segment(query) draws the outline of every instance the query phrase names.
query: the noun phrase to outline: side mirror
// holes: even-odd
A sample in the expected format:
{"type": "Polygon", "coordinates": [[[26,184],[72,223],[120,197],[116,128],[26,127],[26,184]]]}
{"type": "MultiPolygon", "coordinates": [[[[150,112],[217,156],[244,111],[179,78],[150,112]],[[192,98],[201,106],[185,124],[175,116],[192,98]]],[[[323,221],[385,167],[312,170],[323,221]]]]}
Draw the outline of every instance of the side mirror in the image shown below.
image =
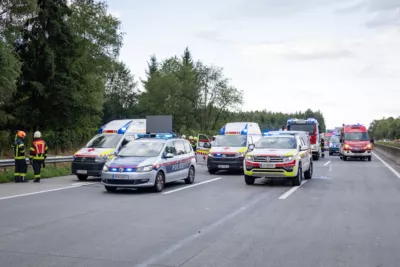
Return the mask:
{"type": "Polygon", "coordinates": [[[254,144],[250,144],[249,146],[248,144],[248,150],[251,150],[249,151],[254,150],[255,146],[254,144]]]}
{"type": "Polygon", "coordinates": [[[209,143],[204,143],[204,148],[211,148],[211,144],[209,143]]]}
{"type": "Polygon", "coordinates": [[[165,156],[165,158],[170,159],[168,158],[172,158],[175,156],[171,153],[167,153],[165,156]]]}

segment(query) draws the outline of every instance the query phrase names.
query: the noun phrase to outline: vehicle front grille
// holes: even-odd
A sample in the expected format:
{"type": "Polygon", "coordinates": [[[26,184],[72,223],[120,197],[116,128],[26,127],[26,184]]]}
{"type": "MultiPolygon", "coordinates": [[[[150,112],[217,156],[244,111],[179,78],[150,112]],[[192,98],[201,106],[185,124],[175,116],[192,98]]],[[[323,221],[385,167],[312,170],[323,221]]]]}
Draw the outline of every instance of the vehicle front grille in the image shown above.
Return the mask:
{"type": "Polygon", "coordinates": [[[75,157],[73,161],[76,162],[95,162],[95,158],[93,157],[75,157]]]}
{"type": "Polygon", "coordinates": [[[255,162],[283,162],[283,157],[277,156],[255,156],[254,159],[255,162]],[[267,160],[268,159],[270,160],[267,160]]]}

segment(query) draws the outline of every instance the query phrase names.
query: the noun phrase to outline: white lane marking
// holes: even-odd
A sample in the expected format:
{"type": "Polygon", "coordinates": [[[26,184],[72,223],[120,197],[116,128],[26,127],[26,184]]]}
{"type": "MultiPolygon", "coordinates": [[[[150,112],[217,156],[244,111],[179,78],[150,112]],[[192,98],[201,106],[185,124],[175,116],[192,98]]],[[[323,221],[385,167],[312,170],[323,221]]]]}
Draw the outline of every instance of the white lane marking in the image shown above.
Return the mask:
{"type": "Polygon", "coordinates": [[[269,196],[269,193],[264,193],[251,201],[246,204],[248,205],[242,206],[231,213],[223,217],[219,220],[214,222],[215,223],[210,224],[191,235],[190,235],[169,247],[169,248],[159,253],[154,255],[145,261],[139,264],[135,265],[135,267],[148,267],[153,265],[161,260],[165,257],[173,253],[187,244],[211,231],[215,228],[232,219],[242,213],[246,210],[260,202],[269,196]]]}
{"type": "Polygon", "coordinates": [[[332,162],[330,161],[329,161],[325,163],[324,166],[326,166],[332,162]]]}
{"type": "Polygon", "coordinates": [[[219,177],[209,180],[194,184],[180,188],[172,190],[165,192],[161,193],[164,194],[169,194],[180,191],[186,189],[200,185],[216,181],[222,179],[221,177],[219,177]]]}
{"type": "MultiPolygon", "coordinates": [[[[4,197],[1,197],[0,200],[12,199],[13,198],[21,197],[33,195],[45,193],[51,192],[64,190],[74,188],[80,187],[86,185],[90,184],[88,183],[87,184],[75,185],[70,186],[66,187],[59,188],[47,190],[40,191],[23,194],[16,195],[4,197]]],[[[96,183],[89,183],[91,184],[95,184],[96,183]]]]}
{"type": "Polygon", "coordinates": [[[97,182],[79,182],[77,183],[73,183],[72,186],[79,185],[83,186],[86,185],[90,185],[99,183],[97,182]]]}
{"type": "Polygon", "coordinates": [[[392,167],[377,155],[373,152],[371,153],[378,159],[391,171],[392,171],[392,173],[400,179],[400,174],[392,167]]]}
{"type": "Polygon", "coordinates": [[[324,179],[328,180],[332,179],[332,178],[324,176],[319,176],[321,177],[312,177],[312,179],[324,179]]]}
{"type": "Polygon", "coordinates": [[[291,195],[293,193],[299,188],[307,182],[309,180],[303,180],[301,184],[302,185],[292,187],[292,188],[278,198],[281,200],[284,200],[285,199],[291,195]]]}
{"type": "Polygon", "coordinates": [[[332,165],[329,165],[329,172],[332,172],[332,165]]]}

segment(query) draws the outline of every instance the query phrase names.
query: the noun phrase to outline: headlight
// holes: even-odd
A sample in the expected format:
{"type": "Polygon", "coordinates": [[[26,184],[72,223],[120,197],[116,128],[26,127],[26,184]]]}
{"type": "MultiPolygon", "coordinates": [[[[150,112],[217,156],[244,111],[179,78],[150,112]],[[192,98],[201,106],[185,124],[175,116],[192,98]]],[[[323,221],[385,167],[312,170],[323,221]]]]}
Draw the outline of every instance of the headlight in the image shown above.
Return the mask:
{"type": "Polygon", "coordinates": [[[148,172],[153,170],[153,165],[150,165],[146,166],[138,167],[136,171],[139,172],[148,172]]]}
{"type": "Polygon", "coordinates": [[[283,160],[283,162],[290,162],[294,160],[294,157],[292,156],[287,156],[289,157],[284,157],[283,160]]]}
{"type": "Polygon", "coordinates": [[[369,143],[366,147],[366,149],[372,149],[371,143],[370,145],[369,143]]]}
{"type": "Polygon", "coordinates": [[[109,170],[108,166],[104,165],[103,170],[103,172],[108,172],[109,170]]]}
{"type": "Polygon", "coordinates": [[[107,156],[99,156],[95,158],[95,161],[98,162],[104,162],[108,160],[110,158],[107,156]]]}
{"type": "Polygon", "coordinates": [[[214,154],[210,153],[209,152],[208,157],[213,157],[213,155],[214,154]]]}
{"type": "Polygon", "coordinates": [[[247,155],[246,158],[248,161],[254,161],[254,156],[252,155],[247,155]]]}
{"type": "Polygon", "coordinates": [[[345,144],[344,147],[344,149],[350,149],[350,146],[347,144],[345,144]]]}
{"type": "Polygon", "coordinates": [[[243,157],[244,155],[244,153],[242,152],[238,153],[237,152],[236,157],[243,157]]]}

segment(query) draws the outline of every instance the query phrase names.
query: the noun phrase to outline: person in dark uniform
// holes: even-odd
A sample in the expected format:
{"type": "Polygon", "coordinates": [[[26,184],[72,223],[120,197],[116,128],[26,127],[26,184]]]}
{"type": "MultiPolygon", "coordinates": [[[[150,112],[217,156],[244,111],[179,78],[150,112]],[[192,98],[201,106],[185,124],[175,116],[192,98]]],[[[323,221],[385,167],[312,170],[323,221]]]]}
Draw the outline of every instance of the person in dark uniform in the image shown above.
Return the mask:
{"type": "Polygon", "coordinates": [[[325,142],[324,138],[321,138],[321,145],[320,143],[321,149],[321,157],[324,158],[325,152],[325,142]]]}
{"type": "Polygon", "coordinates": [[[47,145],[45,141],[41,139],[41,133],[37,130],[34,134],[34,140],[30,148],[30,162],[33,168],[34,172],[34,181],[35,183],[39,183],[41,178],[41,167],[46,165],[44,164],[47,157],[48,149],[47,145]]]}
{"type": "Polygon", "coordinates": [[[29,182],[26,179],[27,166],[25,156],[25,151],[24,138],[26,137],[26,133],[23,131],[18,131],[13,146],[15,165],[14,180],[16,183],[23,182],[29,182]]]}

